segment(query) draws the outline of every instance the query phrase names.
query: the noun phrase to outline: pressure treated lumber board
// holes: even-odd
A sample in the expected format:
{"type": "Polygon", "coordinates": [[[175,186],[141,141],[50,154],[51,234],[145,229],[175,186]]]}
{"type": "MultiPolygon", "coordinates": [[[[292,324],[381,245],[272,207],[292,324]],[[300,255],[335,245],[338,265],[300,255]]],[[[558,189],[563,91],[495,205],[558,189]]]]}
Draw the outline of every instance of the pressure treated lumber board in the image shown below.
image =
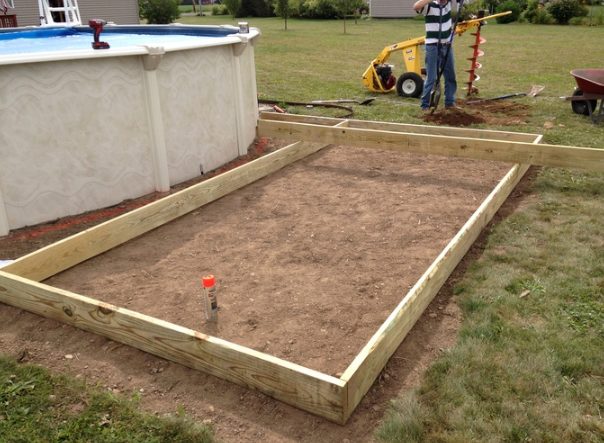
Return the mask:
{"type": "Polygon", "coordinates": [[[479,139],[488,139],[522,141],[526,141],[528,137],[531,141],[535,136],[534,134],[480,129],[480,130],[465,128],[440,126],[418,125],[413,124],[372,121],[349,119],[344,119],[325,117],[319,117],[291,114],[286,114],[270,112],[263,112],[259,117],[264,120],[281,121],[297,123],[304,123],[328,126],[334,126],[344,121],[348,122],[347,127],[354,128],[380,130],[407,133],[417,133],[435,135],[463,137],[469,137],[479,139]]]}
{"type": "Polygon", "coordinates": [[[352,127],[338,128],[304,123],[284,122],[261,119],[258,124],[258,136],[276,137],[286,139],[317,141],[339,145],[347,145],[400,152],[407,152],[507,162],[514,164],[527,164],[558,167],[578,168],[591,171],[604,172],[604,150],[602,149],[541,144],[515,141],[410,133],[369,129],[361,129],[352,127]]]}
{"type": "MultiPolygon", "coordinates": [[[[429,269],[355,359],[340,379],[189,329],[34,281],[46,278],[183,215],[323,148],[330,137],[318,144],[311,145],[303,140],[245,165],[174,194],[21,258],[0,270],[0,301],[98,334],[182,364],[261,391],[275,398],[338,423],[345,423],[391,355],[470,246],[482,227],[487,223],[528,166],[516,165],[455,238],[429,269]]],[[[310,117],[326,129],[345,132],[352,126],[369,127],[371,133],[407,135],[408,125],[310,117]]],[[[529,139],[536,136],[528,134],[511,135],[497,131],[464,130],[463,134],[475,136],[461,140],[491,142],[487,137],[510,140],[529,139]]],[[[427,131],[437,137],[446,138],[461,134],[453,128],[427,127],[427,131]]],[[[286,122],[272,121],[272,123],[293,124],[286,122]]]]}
{"type": "Polygon", "coordinates": [[[346,409],[346,417],[351,414],[369,389],[391,356],[401,343],[406,335],[438,292],[450,274],[465,254],[476,238],[529,167],[517,165],[506,175],[504,187],[497,190],[496,194],[491,194],[488,199],[447,246],[437,259],[395,309],[344,373],[341,378],[347,382],[349,404],[346,409]]]}
{"type": "Polygon", "coordinates": [[[266,393],[284,402],[337,422],[342,422],[346,391],[344,382],[336,378],[239,345],[161,320],[64,290],[56,288],[4,272],[0,270],[0,302],[8,304],[106,337],[181,364],[266,393]]]}
{"type": "Polygon", "coordinates": [[[7,272],[36,281],[41,281],[53,275],[110,249],[166,223],[270,174],[325,147],[325,144],[314,144],[302,142],[296,142],[288,146],[253,161],[147,205],[48,246],[18,259],[2,269],[7,272]]]}
{"type": "MultiPolygon", "coordinates": [[[[399,345],[433,299],[442,286],[474,242],[482,230],[489,222],[531,165],[516,164],[506,175],[484,201],[406,295],[345,371],[340,379],[347,381],[348,397],[348,404],[345,409],[345,420],[349,417],[362,399],[399,345]]],[[[538,144],[541,135],[533,142],[538,144]]]]}

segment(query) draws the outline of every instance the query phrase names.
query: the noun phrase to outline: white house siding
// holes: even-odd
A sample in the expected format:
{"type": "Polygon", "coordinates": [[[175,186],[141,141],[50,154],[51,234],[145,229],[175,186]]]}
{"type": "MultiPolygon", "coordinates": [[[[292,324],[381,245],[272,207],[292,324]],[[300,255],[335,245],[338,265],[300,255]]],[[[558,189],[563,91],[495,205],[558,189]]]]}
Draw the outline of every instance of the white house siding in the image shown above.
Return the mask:
{"type": "Polygon", "coordinates": [[[413,8],[414,0],[370,0],[370,16],[376,18],[396,18],[413,17],[417,15],[413,8]]]}
{"type": "MultiPolygon", "coordinates": [[[[79,0],[78,3],[83,24],[87,24],[88,20],[92,18],[101,18],[108,21],[112,21],[118,24],[139,24],[138,11],[138,0],[107,0],[103,1],[93,0],[79,0]]],[[[20,0],[15,2],[15,9],[9,10],[9,14],[16,14],[17,18],[17,22],[19,26],[36,26],[40,24],[38,0],[20,0]]]]}
{"type": "Polygon", "coordinates": [[[18,26],[25,26],[38,25],[40,24],[38,2],[34,0],[25,1],[15,1],[15,9],[9,9],[8,14],[16,14],[16,17],[18,26]]]}
{"type": "Polygon", "coordinates": [[[139,24],[138,9],[138,0],[107,0],[103,1],[93,0],[79,0],[78,3],[83,24],[87,24],[88,20],[92,18],[100,18],[108,21],[112,21],[118,24],[139,24]]]}

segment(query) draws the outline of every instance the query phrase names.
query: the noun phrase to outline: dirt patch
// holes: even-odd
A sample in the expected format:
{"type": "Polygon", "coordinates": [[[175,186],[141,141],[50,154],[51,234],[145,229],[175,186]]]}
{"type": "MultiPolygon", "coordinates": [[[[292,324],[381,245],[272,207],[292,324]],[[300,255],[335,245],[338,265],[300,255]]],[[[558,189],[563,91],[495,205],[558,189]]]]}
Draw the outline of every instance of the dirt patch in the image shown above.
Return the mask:
{"type": "Polygon", "coordinates": [[[333,147],[324,150],[224,198],[48,280],[48,284],[89,296],[215,336],[336,376],[345,369],[406,293],[470,216],[508,169],[504,164],[429,156],[422,157],[347,147],[333,147]],[[205,322],[199,297],[201,276],[212,273],[218,278],[219,320],[216,324],[205,322]]]}
{"type": "Polygon", "coordinates": [[[446,110],[442,108],[438,108],[433,114],[428,114],[423,117],[424,121],[434,124],[453,126],[469,126],[475,124],[484,124],[505,126],[526,124],[529,114],[529,107],[523,104],[512,101],[500,100],[475,103],[468,103],[462,100],[458,100],[458,109],[446,110]]]}
{"type": "MultiPolygon", "coordinates": [[[[72,286],[80,292],[198,329],[203,329],[201,308],[195,298],[199,275],[212,269],[220,278],[221,321],[236,327],[223,331],[227,338],[335,374],[346,366],[409,287],[500,178],[505,167],[482,162],[433,158],[402,157],[397,154],[337,147],[322,152],[117,249],[54,278],[51,284],[72,286]]],[[[254,392],[89,333],[0,304],[0,349],[21,361],[40,364],[58,372],[66,372],[116,392],[141,393],[143,407],[158,414],[174,412],[179,405],[195,417],[212,423],[221,441],[369,441],[391,398],[417,384],[423,371],[438,354],[454,344],[460,314],[450,292],[453,276],[401,345],[346,426],[338,426],[254,392]]],[[[14,252],[31,250],[27,236],[0,238],[1,256],[9,245],[14,252]]],[[[50,233],[36,235],[36,243],[43,243],[50,233]]]]}

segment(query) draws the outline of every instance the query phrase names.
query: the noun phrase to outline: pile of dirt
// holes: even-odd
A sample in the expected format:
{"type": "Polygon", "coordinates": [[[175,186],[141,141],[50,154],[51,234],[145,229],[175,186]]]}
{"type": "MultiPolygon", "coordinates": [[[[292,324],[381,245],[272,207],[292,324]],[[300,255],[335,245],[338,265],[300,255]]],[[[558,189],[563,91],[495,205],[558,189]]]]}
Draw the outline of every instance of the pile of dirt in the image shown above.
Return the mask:
{"type": "Polygon", "coordinates": [[[472,103],[460,100],[457,109],[447,110],[439,107],[433,114],[428,114],[423,117],[424,121],[433,124],[462,127],[477,124],[485,124],[503,126],[521,125],[526,124],[530,114],[528,106],[517,102],[500,100],[476,102],[472,103]]]}
{"type": "Polygon", "coordinates": [[[423,119],[427,122],[433,124],[451,126],[469,126],[475,124],[485,123],[486,120],[481,116],[468,113],[461,109],[446,109],[444,110],[437,110],[431,114],[426,114],[423,119]]]}

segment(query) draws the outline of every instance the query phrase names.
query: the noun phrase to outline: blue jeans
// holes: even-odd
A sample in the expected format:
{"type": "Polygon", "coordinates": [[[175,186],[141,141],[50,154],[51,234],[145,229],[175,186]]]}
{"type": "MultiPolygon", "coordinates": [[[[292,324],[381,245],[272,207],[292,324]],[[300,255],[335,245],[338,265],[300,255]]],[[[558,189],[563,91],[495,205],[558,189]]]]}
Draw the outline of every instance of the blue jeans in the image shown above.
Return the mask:
{"type": "MultiPolygon", "coordinates": [[[[426,78],[424,83],[421,101],[421,108],[426,110],[429,106],[431,92],[437,77],[438,49],[438,45],[425,45],[425,60],[426,78]]],[[[457,86],[455,74],[453,48],[451,45],[449,54],[443,70],[445,98],[445,106],[453,106],[455,103],[455,97],[457,86]]],[[[447,50],[450,46],[440,45],[441,55],[441,63],[443,63],[447,50]]]]}

